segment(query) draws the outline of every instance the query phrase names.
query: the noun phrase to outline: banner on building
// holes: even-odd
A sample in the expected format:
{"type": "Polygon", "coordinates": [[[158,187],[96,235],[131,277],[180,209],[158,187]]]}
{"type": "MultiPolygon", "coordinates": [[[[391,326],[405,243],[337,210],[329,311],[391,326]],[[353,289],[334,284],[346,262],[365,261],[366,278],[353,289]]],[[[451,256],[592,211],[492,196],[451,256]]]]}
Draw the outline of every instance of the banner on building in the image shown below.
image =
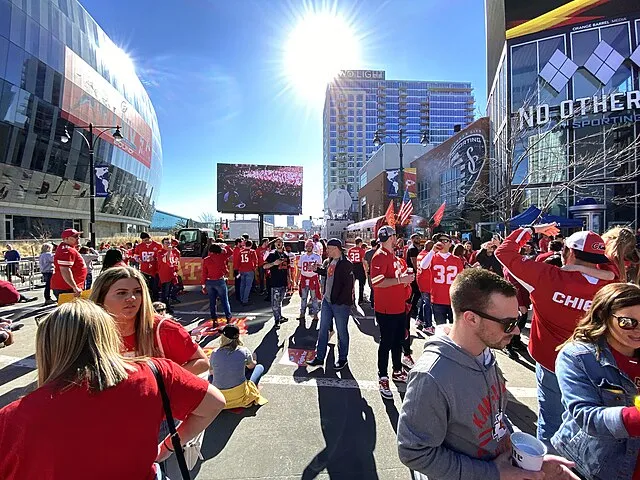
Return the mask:
{"type": "MultiPolygon", "coordinates": [[[[400,197],[400,169],[388,169],[386,172],[386,190],[388,198],[396,198],[400,197]]],[[[403,168],[404,184],[404,191],[408,191],[411,198],[417,198],[417,193],[416,168],[403,168]]]]}
{"type": "Polygon", "coordinates": [[[409,198],[417,198],[417,182],[416,178],[417,176],[416,172],[416,168],[407,168],[403,170],[404,182],[404,190],[409,193],[409,198]]]}
{"type": "Polygon", "coordinates": [[[109,177],[110,177],[108,165],[98,165],[94,167],[95,183],[95,194],[96,198],[107,198],[109,191],[109,177]]]}
{"type": "Polygon", "coordinates": [[[386,172],[386,190],[388,198],[395,198],[399,196],[400,183],[399,182],[400,173],[399,169],[387,169],[386,172]]]}

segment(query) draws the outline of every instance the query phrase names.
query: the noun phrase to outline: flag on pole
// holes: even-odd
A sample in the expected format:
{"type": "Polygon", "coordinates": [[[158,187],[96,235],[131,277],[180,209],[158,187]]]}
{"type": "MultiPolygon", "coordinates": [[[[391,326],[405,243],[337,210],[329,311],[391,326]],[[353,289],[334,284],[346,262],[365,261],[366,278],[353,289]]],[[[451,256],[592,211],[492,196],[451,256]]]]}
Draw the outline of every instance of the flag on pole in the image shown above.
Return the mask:
{"type": "Polygon", "coordinates": [[[394,210],[393,201],[391,201],[385,215],[386,220],[388,225],[394,227],[395,227],[395,214],[394,210]]]}
{"type": "Polygon", "coordinates": [[[446,202],[443,202],[443,203],[437,210],[433,216],[434,226],[435,227],[439,226],[443,218],[445,210],[446,204],[446,202]]]}
{"type": "Polygon", "coordinates": [[[401,226],[408,224],[410,220],[413,210],[412,202],[410,198],[409,191],[405,190],[403,199],[402,204],[398,213],[398,221],[401,226]]]}

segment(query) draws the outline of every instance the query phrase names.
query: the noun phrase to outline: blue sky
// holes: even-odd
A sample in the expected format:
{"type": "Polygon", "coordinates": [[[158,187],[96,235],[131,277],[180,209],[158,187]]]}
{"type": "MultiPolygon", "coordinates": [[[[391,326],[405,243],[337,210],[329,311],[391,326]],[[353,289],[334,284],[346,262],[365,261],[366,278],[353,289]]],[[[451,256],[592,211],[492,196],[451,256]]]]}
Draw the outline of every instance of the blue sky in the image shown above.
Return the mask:
{"type": "Polygon", "coordinates": [[[131,56],[156,108],[162,137],[164,172],[157,208],[176,214],[196,218],[203,212],[216,212],[216,162],[304,165],[303,215],[322,216],[322,100],[311,101],[288,84],[284,72],[284,48],[289,35],[306,11],[333,8],[350,23],[360,40],[361,62],[350,68],[386,70],[387,79],[470,81],[474,85],[477,108],[484,113],[486,102],[486,72],[484,22],[484,2],[480,0],[362,0],[358,1],[248,0],[114,0],[81,0],[84,6],[111,39],[131,56]]]}

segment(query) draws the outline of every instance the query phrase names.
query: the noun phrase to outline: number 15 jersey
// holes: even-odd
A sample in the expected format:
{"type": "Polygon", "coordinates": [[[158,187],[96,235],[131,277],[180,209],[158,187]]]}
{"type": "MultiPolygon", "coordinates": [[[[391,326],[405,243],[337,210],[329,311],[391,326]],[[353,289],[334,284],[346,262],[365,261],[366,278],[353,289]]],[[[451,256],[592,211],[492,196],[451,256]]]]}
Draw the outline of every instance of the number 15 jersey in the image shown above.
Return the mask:
{"type": "Polygon", "coordinates": [[[421,269],[430,269],[432,274],[431,291],[431,304],[450,305],[450,287],[457,275],[463,271],[464,265],[462,259],[450,253],[436,253],[432,250],[423,259],[421,265],[421,269]]]}

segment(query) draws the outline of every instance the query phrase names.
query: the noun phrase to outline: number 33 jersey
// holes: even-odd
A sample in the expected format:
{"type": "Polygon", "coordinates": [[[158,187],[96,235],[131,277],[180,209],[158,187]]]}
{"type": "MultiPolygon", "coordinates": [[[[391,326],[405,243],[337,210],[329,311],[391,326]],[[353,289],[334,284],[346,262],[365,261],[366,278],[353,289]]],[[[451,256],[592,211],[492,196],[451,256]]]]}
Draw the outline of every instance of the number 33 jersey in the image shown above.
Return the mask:
{"type": "Polygon", "coordinates": [[[432,274],[431,293],[431,304],[450,305],[450,287],[457,275],[463,271],[464,265],[463,260],[449,253],[436,253],[432,251],[422,260],[421,269],[430,269],[432,274]]]}

